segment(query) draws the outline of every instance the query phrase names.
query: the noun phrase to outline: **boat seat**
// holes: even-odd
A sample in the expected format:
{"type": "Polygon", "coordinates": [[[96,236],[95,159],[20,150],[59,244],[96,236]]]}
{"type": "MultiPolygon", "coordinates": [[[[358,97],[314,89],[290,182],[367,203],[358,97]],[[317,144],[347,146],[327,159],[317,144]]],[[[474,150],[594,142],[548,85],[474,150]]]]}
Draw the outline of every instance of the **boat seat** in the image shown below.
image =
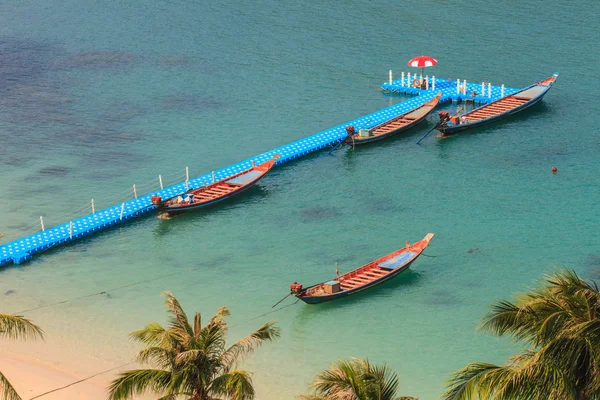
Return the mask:
{"type": "Polygon", "coordinates": [[[234,178],[227,181],[225,182],[229,184],[234,184],[243,185],[247,184],[259,177],[263,172],[254,170],[247,173],[241,175],[235,178],[234,178]]]}
{"type": "Polygon", "coordinates": [[[391,270],[395,269],[404,265],[413,258],[417,255],[417,252],[407,251],[378,264],[380,268],[391,270]]]}

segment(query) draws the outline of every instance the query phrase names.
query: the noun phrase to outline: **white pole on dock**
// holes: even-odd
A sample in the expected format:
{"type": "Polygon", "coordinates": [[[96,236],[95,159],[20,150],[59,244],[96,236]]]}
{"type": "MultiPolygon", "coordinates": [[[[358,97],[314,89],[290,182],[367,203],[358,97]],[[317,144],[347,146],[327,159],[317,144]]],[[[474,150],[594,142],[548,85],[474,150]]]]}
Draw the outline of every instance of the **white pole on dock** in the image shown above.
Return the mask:
{"type": "Polygon", "coordinates": [[[408,72],[407,79],[407,87],[411,87],[411,74],[412,73],[408,72]]]}
{"type": "Polygon", "coordinates": [[[460,79],[457,79],[457,85],[456,89],[457,93],[460,93],[461,92],[460,87],[460,79]]]}
{"type": "Polygon", "coordinates": [[[95,213],[95,208],[94,199],[91,199],[91,203],[92,213],[95,213]]]}
{"type": "Polygon", "coordinates": [[[490,98],[492,97],[491,90],[491,82],[488,82],[488,97],[490,98]]]}
{"type": "Polygon", "coordinates": [[[425,78],[426,88],[426,90],[429,90],[429,79],[427,75],[425,78]]]}
{"type": "Polygon", "coordinates": [[[137,195],[136,186],[137,185],[133,184],[133,190],[134,196],[137,200],[137,195]]]}
{"type": "Polygon", "coordinates": [[[123,216],[124,210],[124,203],[122,203],[122,205],[120,215],[120,219],[121,221],[123,216]]]}
{"type": "Polygon", "coordinates": [[[435,90],[435,76],[432,76],[432,90],[435,90]]]}
{"type": "Polygon", "coordinates": [[[69,230],[70,234],[70,239],[72,239],[73,235],[73,223],[74,222],[70,221],[70,226],[69,230]]]}
{"type": "Polygon", "coordinates": [[[189,170],[187,165],[186,168],[186,186],[185,184],[186,190],[188,190],[189,186],[189,170]]]}
{"type": "Polygon", "coordinates": [[[504,97],[505,93],[505,86],[503,83],[501,86],[501,97],[504,97]]]}
{"type": "Polygon", "coordinates": [[[404,86],[405,73],[403,71],[402,73],[401,77],[402,75],[401,82],[401,87],[405,87],[404,86]]]}
{"type": "Polygon", "coordinates": [[[215,181],[215,174],[213,170],[212,172],[212,183],[216,182],[215,181]]]}
{"type": "Polygon", "coordinates": [[[253,160],[251,160],[251,164],[254,169],[255,166],[255,161],[253,160]]]}
{"type": "Polygon", "coordinates": [[[466,94],[467,84],[465,79],[464,81],[463,79],[463,94],[467,95],[466,94]]]}
{"type": "Polygon", "coordinates": [[[390,68],[389,73],[389,84],[392,84],[392,71],[390,68]]]}
{"type": "Polygon", "coordinates": [[[485,95],[485,84],[486,83],[482,82],[481,87],[481,96],[484,97],[485,95]]]}
{"type": "Polygon", "coordinates": [[[159,178],[160,189],[163,190],[163,186],[162,177],[160,174],[158,178],[159,178]]]}
{"type": "Polygon", "coordinates": [[[420,78],[419,82],[421,86],[423,81],[423,76],[421,73],[420,78]]]}
{"type": "Polygon", "coordinates": [[[45,231],[45,229],[42,216],[40,216],[40,222],[42,231],[45,231]]]}

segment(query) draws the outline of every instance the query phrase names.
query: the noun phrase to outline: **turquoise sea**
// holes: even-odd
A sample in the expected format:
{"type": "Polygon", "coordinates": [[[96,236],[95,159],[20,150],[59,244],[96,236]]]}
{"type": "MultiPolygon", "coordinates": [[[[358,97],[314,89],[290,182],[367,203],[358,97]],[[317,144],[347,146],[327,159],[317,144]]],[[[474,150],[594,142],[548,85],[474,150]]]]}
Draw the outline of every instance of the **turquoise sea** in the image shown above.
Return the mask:
{"type": "Polygon", "coordinates": [[[416,147],[415,141],[436,123],[434,114],[425,125],[383,143],[353,150],[345,147],[329,156],[323,151],[277,168],[245,196],[218,207],[166,221],[151,216],[72,245],[36,257],[29,263],[0,270],[0,311],[11,313],[71,299],[76,300],[23,313],[47,330],[47,343],[1,344],[3,349],[18,349],[92,374],[130,361],[137,348],[126,335],[153,320],[165,321],[160,292],[170,289],[189,311],[212,315],[223,304],[231,309],[231,339],[239,338],[274,317],[283,331],[280,341],[266,345],[243,366],[253,372],[259,400],[291,399],[303,392],[316,373],[338,358],[361,357],[388,363],[401,377],[401,393],[431,400],[442,394],[448,374],[472,361],[502,363],[519,346],[474,330],[491,303],[527,289],[558,266],[571,266],[584,278],[600,279],[598,200],[600,196],[598,74],[598,1],[448,1],[362,2],[192,1],[86,0],[54,2],[24,0],[0,3],[0,230],[3,243],[37,229],[40,215],[48,227],[88,212],[91,198],[99,209],[130,199],[133,183],[141,194],[157,189],[159,173],[167,184],[184,180],[186,165],[194,177],[405,100],[380,93],[390,68],[398,77],[411,57],[423,54],[437,57],[438,65],[425,71],[439,77],[522,87],[560,71],[560,78],[541,104],[508,121],[442,140],[432,136],[416,147]],[[316,283],[334,276],[336,261],[344,272],[423,237],[428,231],[436,234],[424,257],[394,281],[352,298],[318,306],[299,304],[262,316],[287,292],[290,282],[316,283]],[[108,295],[76,298],[103,291],[108,295]]]}

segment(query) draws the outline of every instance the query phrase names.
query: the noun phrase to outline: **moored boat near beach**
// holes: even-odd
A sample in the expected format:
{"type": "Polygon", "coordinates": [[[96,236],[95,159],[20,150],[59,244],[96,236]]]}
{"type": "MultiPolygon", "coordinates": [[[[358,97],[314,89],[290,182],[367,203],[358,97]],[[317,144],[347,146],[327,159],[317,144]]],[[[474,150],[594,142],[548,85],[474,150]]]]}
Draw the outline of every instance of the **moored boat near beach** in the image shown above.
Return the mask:
{"type": "Polygon", "coordinates": [[[433,110],[437,105],[442,95],[440,91],[432,100],[428,101],[417,107],[403,114],[381,123],[369,129],[361,129],[356,133],[354,128],[350,129],[347,128],[348,137],[345,140],[346,143],[350,143],[354,145],[361,145],[384,139],[391,136],[409,129],[421,123],[433,110]]]}
{"type": "Polygon", "coordinates": [[[269,172],[281,155],[277,154],[270,160],[258,165],[254,165],[254,160],[252,167],[227,178],[196,189],[189,190],[185,193],[164,201],[158,196],[152,197],[152,202],[158,206],[158,208],[168,214],[177,214],[189,210],[208,206],[227,199],[240,193],[250,188],[269,172]]]}
{"type": "Polygon", "coordinates": [[[393,278],[408,268],[415,261],[428,245],[434,234],[428,233],[425,238],[411,245],[407,242],[405,247],[377,259],[352,271],[338,276],[334,279],[305,288],[296,282],[290,285],[291,294],[308,304],[316,304],[348,296],[377,285],[393,278]]]}
{"type": "Polygon", "coordinates": [[[440,131],[443,137],[492,122],[519,112],[539,102],[552,86],[558,76],[557,72],[551,77],[546,79],[493,102],[482,106],[462,115],[449,116],[448,112],[439,112],[440,121],[436,129],[440,131]]]}

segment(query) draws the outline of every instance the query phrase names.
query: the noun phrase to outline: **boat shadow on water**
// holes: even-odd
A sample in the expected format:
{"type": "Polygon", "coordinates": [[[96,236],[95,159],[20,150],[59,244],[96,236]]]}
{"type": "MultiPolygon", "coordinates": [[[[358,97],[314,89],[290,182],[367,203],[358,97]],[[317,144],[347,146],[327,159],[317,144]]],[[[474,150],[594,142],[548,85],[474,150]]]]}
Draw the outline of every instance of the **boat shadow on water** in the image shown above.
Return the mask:
{"type": "MultiPolygon", "coordinates": [[[[494,132],[498,133],[498,126],[504,125],[508,128],[510,128],[517,123],[536,121],[541,118],[550,117],[550,112],[551,108],[545,102],[541,101],[513,115],[510,115],[495,121],[490,122],[482,126],[460,132],[447,136],[443,136],[438,132],[435,138],[446,140],[458,137],[472,137],[478,134],[493,134],[494,132]]],[[[521,134],[520,131],[515,131],[516,134],[521,134]]],[[[438,141],[438,143],[445,143],[442,141],[438,141]]]]}
{"type": "Polygon", "coordinates": [[[334,314],[338,314],[341,308],[356,307],[357,303],[361,303],[370,298],[369,303],[371,303],[394,296],[401,296],[403,293],[403,288],[417,284],[423,276],[422,272],[415,271],[408,269],[393,279],[383,283],[349,296],[326,302],[312,305],[301,303],[301,309],[293,320],[293,324],[299,328],[313,320],[319,318],[327,318],[334,314]]]}
{"type": "Polygon", "coordinates": [[[261,202],[270,196],[270,190],[259,185],[254,186],[242,192],[237,195],[211,205],[206,206],[200,209],[185,211],[167,218],[163,218],[160,211],[156,218],[160,221],[154,232],[158,236],[162,236],[180,228],[182,224],[188,224],[191,222],[197,222],[211,218],[214,213],[222,213],[229,212],[240,207],[251,207],[253,203],[261,202]],[[244,202],[244,200],[252,200],[244,202]]]}

